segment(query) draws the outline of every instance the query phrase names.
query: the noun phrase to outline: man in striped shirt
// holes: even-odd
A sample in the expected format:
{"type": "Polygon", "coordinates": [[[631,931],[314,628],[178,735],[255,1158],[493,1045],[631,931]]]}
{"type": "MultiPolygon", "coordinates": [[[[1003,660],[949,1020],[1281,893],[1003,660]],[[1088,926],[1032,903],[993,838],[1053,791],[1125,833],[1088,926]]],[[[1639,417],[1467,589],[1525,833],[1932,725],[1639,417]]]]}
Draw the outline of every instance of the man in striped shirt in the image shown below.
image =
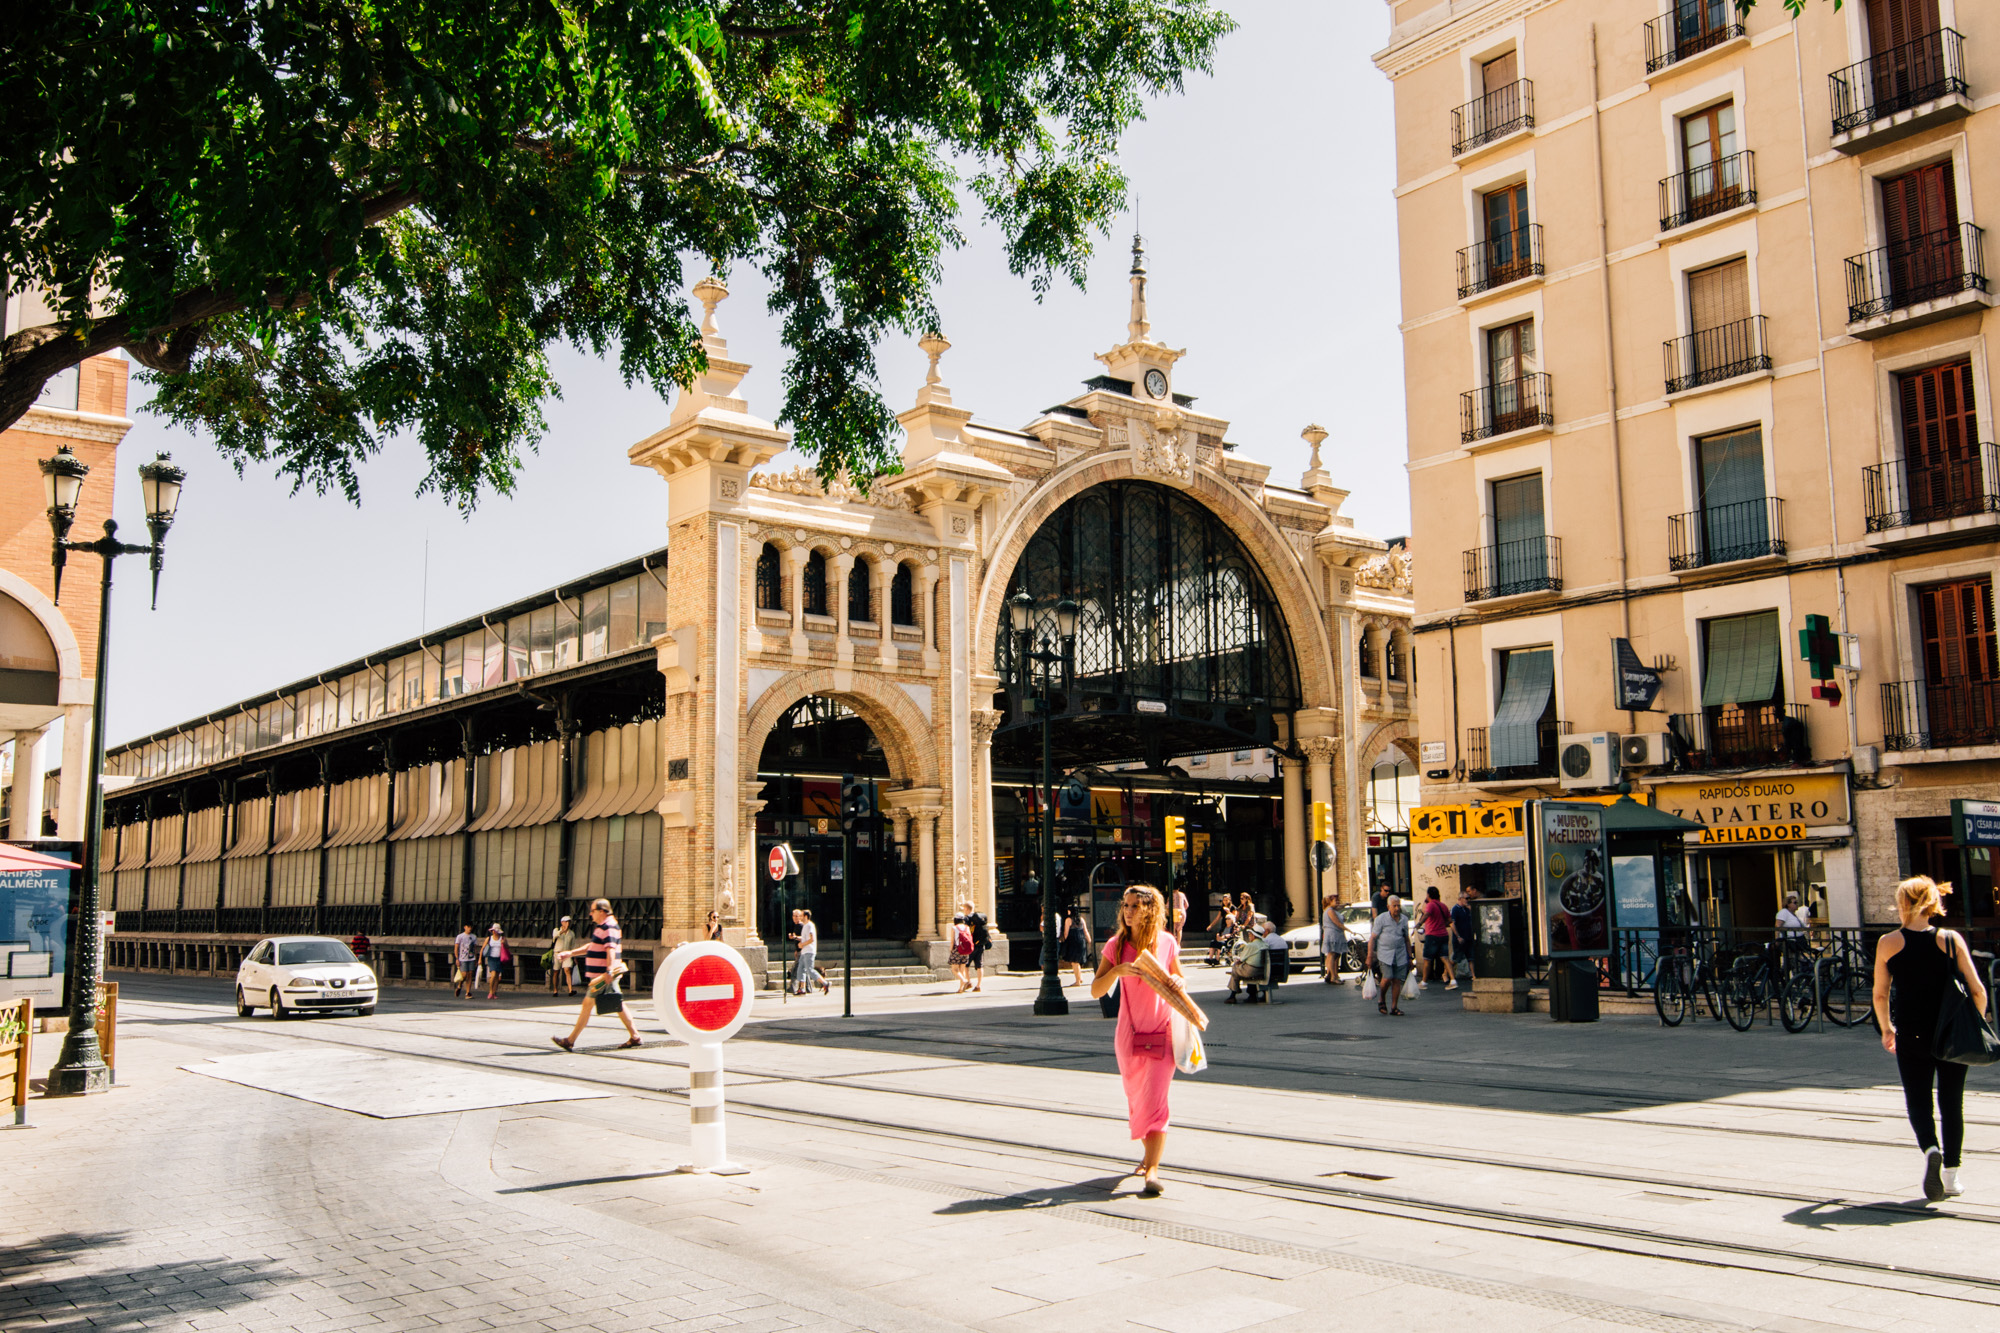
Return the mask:
{"type": "Polygon", "coordinates": [[[577,954],[583,955],[586,987],[575,1025],[568,1037],[551,1037],[552,1043],[570,1052],[595,1011],[616,1012],[624,1024],[629,1039],[616,1049],[639,1048],[641,1041],[617,985],[617,978],[624,970],[621,960],[622,934],[607,899],[597,898],[592,903],[589,911],[594,924],[583,947],[556,953],[554,960],[559,966],[577,954]]]}

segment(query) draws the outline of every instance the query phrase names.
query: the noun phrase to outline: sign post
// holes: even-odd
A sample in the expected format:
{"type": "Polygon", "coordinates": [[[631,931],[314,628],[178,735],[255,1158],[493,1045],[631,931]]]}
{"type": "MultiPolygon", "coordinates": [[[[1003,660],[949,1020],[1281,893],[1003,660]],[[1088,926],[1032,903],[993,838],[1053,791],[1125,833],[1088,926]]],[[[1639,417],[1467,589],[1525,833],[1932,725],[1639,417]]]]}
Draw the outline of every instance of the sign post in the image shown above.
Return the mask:
{"type": "Polygon", "coordinates": [[[788,843],[779,843],[771,848],[767,863],[768,874],[776,885],[776,912],[778,920],[781,1003],[789,1002],[790,980],[787,969],[788,957],[789,926],[787,878],[800,873],[800,865],[788,843]]]}
{"type": "Polygon", "coordinates": [[[678,1169],[690,1173],[741,1174],[748,1169],[729,1161],[726,1146],[723,1043],[740,1029],[750,1014],[752,975],[739,951],[720,942],[703,941],[674,949],[656,975],[653,998],[656,1015],[666,1031],[689,1045],[689,1135],[692,1160],[678,1169]]]}

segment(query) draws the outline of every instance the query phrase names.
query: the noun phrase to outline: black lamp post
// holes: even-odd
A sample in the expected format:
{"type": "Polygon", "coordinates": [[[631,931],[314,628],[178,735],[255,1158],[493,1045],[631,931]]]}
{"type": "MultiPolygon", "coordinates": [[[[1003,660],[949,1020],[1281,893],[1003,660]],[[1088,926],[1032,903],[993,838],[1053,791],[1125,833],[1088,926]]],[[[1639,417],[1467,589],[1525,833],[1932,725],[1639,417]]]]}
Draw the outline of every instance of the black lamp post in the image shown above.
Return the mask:
{"type": "Polygon", "coordinates": [[[1058,648],[1050,646],[1046,637],[1036,646],[1033,600],[1024,588],[1008,601],[1016,642],[1013,685],[1017,698],[1040,715],[1042,762],[1040,801],[1043,807],[1041,908],[1043,921],[1042,982],[1033,1010],[1036,1015],[1061,1016],[1070,1012],[1058,972],[1055,872],[1055,805],[1053,795],[1051,690],[1058,685],[1066,690],[1070,684],[1078,609],[1076,602],[1064,597],[1056,606],[1058,648]]]}
{"type": "Polygon", "coordinates": [[[88,467],[65,446],[52,458],[40,461],[53,538],[54,598],[59,602],[62,576],[69,551],[91,553],[102,557],[102,579],[89,763],[86,775],[86,821],[72,959],[68,968],[68,1027],[59,1058],[48,1079],[50,1096],[108,1091],[110,1078],[96,1034],[97,990],[102,971],[102,935],[99,919],[98,863],[103,807],[102,779],[113,565],[118,555],[148,555],[156,605],[165,534],[174,520],[185,472],[162,454],[139,469],[151,542],[141,546],[117,541],[117,522],[106,520],[102,539],[77,543],[68,539],[88,467]]]}

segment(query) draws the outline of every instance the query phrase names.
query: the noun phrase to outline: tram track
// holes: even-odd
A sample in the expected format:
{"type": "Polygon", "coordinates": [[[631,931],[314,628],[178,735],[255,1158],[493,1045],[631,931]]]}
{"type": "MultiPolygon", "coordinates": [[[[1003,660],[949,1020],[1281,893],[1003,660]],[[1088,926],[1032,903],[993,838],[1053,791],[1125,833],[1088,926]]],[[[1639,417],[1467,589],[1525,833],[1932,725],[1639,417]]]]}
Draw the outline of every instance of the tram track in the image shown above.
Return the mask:
{"type": "MultiPolygon", "coordinates": [[[[1975,1305],[2000,1305],[2000,1277],[1883,1263],[1820,1251],[1698,1235],[1613,1220],[1566,1216],[1433,1198],[1365,1186],[1192,1167],[1175,1167],[1176,1178],[1210,1188],[1279,1198],[1373,1217],[1415,1220],[1658,1260],[1794,1276],[1811,1267],[1816,1278],[1882,1289],[1907,1290],[1911,1278],[1960,1289],[1932,1294],[1975,1305]]],[[[1001,1108],[1066,1119],[1122,1123],[1122,1116],[1088,1110],[867,1085],[854,1076],[817,1076],[738,1070],[739,1077],[759,1080],[734,1085],[729,1105],[738,1115],[801,1124],[821,1124],[938,1149],[995,1153],[1045,1164],[1055,1160],[1123,1176],[1130,1166],[1124,1157],[1018,1136],[1004,1142],[938,1127],[868,1115],[769,1104],[756,1091],[788,1084],[839,1088],[876,1097],[1001,1108]]],[[[1560,1175],[1622,1185],[1689,1191],[1860,1213],[1933,1216],[1982,1225],[2000,1225],[2000,1217],[1892,1202],[1845,1199],[1751,1184],[1713,1181],[1681,1175],[1608,1170],[1499,1155],[1397,1147],[1394,1151],[1445,1164],[1522,1172],[1530,1177],[1560,1175]]],[[[305,1030],[294,1025],[259,1034],[407,1056],[439,1063],[520,1070],[477,1055],[415,1050],[305,1030]]],[[[1281,1134],[1180,1120],[1177,1130],[1332,1151],[1383,1152],[1379,1143],[1281,1134]]],[[[637,1086],[623,1079],[566,1071],[559,1079],[683,1105],[684,1089],[637,1086]]],[[[452,1036],[451,1041],[520,1050],[520,1042],[452,1036]]],[[[1712,1133],[1709,1126],[1674,1127],[1712,1133]]],[[[619,1058],[619,1064],[651,1063],[619,1058]]]]}

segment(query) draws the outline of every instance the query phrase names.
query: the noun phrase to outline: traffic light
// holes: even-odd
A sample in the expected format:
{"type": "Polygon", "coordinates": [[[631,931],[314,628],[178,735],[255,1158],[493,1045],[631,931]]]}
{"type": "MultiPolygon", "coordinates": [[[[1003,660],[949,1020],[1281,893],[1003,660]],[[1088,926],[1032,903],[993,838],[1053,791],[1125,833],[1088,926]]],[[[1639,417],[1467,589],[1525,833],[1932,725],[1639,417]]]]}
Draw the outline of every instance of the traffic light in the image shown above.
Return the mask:
{"type": "Polygon", "coordinates": [[[1176,854],[1185,849],[1185,818],[1178,815],[1167,815],[1164,822],[1164,849],[1170,855],[1176,854]]]}
{"type": "Polygon", "coordinates": [[[872,782],[856,779],[851,774],[842,778],[841,791],[841,820],[843,832],[853,832],[875,814],[874,788],[872,782]]]}
{"type": "Polygon", "coordinates": [[[1310,804],[1310,827],[1312,840],[1321,842],[1330,841],[1330,808],[1328,803],[1316,801],[1310,804]]]}
{"type": "Polygon", "coordinates": [[[1801,658],[1807,663],[1807,672],[1817,683],[1811,689],[1812,696],[1837,706],[1842,697],[1839,685],[1834,683],[1841,656],[1839,639],[1831,632],[1829,619],[1824,615],[1810,614],[1805,619],[1805,626],[1798,633],[1801,658]]]}

